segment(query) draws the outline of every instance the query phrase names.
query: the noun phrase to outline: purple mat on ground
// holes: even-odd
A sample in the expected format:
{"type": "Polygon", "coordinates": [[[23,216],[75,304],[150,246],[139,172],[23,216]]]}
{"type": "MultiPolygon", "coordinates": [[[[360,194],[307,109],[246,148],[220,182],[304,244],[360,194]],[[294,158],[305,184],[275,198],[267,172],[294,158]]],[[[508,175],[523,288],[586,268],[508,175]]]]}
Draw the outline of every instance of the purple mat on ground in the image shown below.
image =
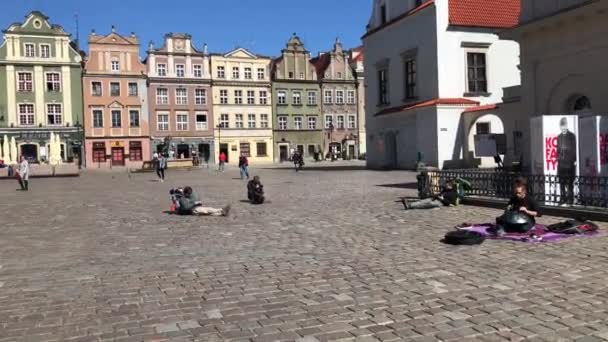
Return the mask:
{"type": "Polygon", "coordinates": [[[495,236],[487,231],[490,228],[494,226],[491,224],[478,224],[480,225],[461,226],[456,229],[463,230],[474,231],[486,236],[487,239],[502,240],[533,243],[548,242],[554,242],[569,238],[582,237],[587,237],[600,236],[600,232],[594,232],[586,234],[561,234],[548,231],[546,227],[538,224],[527,233],[508,233],[502,237],[495,236]],[[539,238],[531,238],[531,235],[535,235],[539,238]]]}

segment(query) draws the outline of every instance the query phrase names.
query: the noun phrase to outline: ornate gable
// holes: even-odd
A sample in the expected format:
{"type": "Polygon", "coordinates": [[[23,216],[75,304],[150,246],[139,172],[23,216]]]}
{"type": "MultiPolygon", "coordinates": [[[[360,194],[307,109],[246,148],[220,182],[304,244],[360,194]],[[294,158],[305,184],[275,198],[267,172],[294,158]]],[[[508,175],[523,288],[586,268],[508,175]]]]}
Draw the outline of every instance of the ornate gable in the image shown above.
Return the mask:
{"type": "Polygon", "coordinates": [[[27,19],[22,23],[16,23],[11,25],[6,31],[6,33],[21,34],[47,35],[62,36],[69,36],[70,34],[66,33],[62,27],[58,25],[53,25],[49,23],[49,17],[38,11],[33,11],[25,17],[27,19]]]}
{"type": "Polygon", "coordinates": [[[244,48],[238,48],[234,50],[229,52],[224,55],[225,58],[240,58],[255,59],[259,58],[256,55],[244,48]]]}

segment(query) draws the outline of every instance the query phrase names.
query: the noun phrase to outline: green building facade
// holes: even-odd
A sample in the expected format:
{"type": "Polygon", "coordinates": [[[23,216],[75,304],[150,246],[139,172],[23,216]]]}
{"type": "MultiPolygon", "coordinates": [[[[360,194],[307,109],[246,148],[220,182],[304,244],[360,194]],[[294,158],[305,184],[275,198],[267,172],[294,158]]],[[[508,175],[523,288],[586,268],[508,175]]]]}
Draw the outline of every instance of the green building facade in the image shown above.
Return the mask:
{"type": "Polygon", "coordinates": [[[310,61],[310,54],[305,48],[299,37],[294,34],[288,42],[286,48],[282,50],[282,55],[273,62],[273,80],[272,89],[274,98],[273,103],[274,156],[276,161],[288,161],[296,150],[300,150],[305,159],[313,159],[322,152],[323,138],[320,98],[320,88],[315,67],[310,61]]]}
{"type": "Polygon", "coordinates": [[[61,155],[63,162],[72,162],[80,164],[82,160],[82,147],[83,97],[81,80],[82,58],[70,39],[70,35],[60,26],[49,23],[49,18],[40,12],[35,11],[27,15],[24,23],[15,23],[3,31],[4,40],[0,48],[0,139],[15,137],[17,145],[18,157],[22,155],[32,162],[46,163],[50,154],[50,140],[51,132],[58,136],[61,143],[61,155]]]}

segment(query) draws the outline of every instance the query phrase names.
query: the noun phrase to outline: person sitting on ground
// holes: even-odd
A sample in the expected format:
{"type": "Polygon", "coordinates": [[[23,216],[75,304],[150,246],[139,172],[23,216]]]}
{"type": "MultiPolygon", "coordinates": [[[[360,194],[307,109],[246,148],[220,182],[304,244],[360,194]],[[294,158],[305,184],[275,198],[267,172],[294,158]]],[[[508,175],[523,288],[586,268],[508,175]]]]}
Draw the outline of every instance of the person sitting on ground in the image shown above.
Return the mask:
{"type": "Polygon", "coordinates": [[[458,203],[458,193],[456,190],[452,181],[448,181],[439,195],[426,199],[410,203],[403,199],[402,202],[406,210],[411,209],[428,209],[439,208],[445,206],[456,206],[458,203]]]}
{"type": "Polygon", "coordinates": [[[539,206],[533,197],[528,194],[527,187],[527,180],[520,177],[515,180],[513,187],[513,195],[509,200],[505,215],[498,217],[496,221],[496,227],[492,232],[499,236],[503,236],[508,232],[516,232],[523,233],[527,232],[536,225],[535,218],[539,216],[539,206]],[[505,216],[508,212],[518,212],[523,214],[529,218],[528,223],[522,225],[518,224],[517,227],[510,227],[509,222],[505,222],[505,216]]]}
{"type": "Polygon", "coordinates": [[[260,204],[264,203],[265,198],[264,197],[264,193],[263,186],[260,180],[259,176],[254,176],[253,180],[249,181],[247,185],[248,194],[248,198],[251,202],[253,204],[260,204]]]}
{"type": "Polygon", "coordinates": [[[219,209],[208,207],[204,207],[200,200],[198,195],[190,186],[186,186],[183,191],[184,195],[179,198],[177,205],[177,213],[180,215],[212,216],[228,216],[230,211],[231,207],[232,206],[228,205],[221,209],[219,209]]]}

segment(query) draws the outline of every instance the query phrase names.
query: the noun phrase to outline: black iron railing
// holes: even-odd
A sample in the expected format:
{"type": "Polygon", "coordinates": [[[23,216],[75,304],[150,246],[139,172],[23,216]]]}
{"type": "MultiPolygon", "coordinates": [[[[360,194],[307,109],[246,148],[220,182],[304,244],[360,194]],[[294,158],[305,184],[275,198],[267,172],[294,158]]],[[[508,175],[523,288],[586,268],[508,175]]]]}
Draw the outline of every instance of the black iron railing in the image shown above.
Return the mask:
{"type": "Polygon", "coordinates": [[[425,198],[439,193],[444,184],[448,181],[463,180],[467,183],[468,187],[465,192],[465,197],[483,197],[503,199],[507,199],[511,197],[514,182],[521,177],[527,181],[529,193],[539,202],[546,205],[569,205],[602,208],[608,208],[608,177],[577,176],[568,178],[551,175],[538,175],[492,170],[477,170],[470,170],[424,171],[418,177],[418,189],[420,198],[425,198]]]}

